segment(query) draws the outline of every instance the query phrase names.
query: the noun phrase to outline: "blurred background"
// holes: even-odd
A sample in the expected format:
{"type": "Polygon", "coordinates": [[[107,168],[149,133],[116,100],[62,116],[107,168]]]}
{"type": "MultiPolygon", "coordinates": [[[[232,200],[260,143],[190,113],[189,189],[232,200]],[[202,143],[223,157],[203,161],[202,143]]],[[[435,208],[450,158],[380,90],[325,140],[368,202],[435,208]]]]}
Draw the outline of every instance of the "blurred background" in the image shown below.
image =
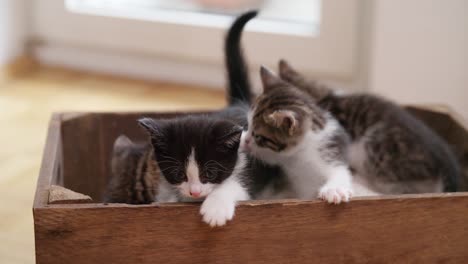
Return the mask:
{"type": "Polygon", "coordinates": [[[0,263],[34,263],[34,242],[32,212],[32,201],[42,153],[48,119],[53,111],[168,111],[180,109],[215,109],[224,106],[223,36],[234,15],[251,8],[257,8],[262,11],[259,18],[248,24],[243,41],[252,77],[258,88],[258,67],[263,64],[275,69],[278,59],[285,58],[306,75],[324,79],[350,91],[372,92],[386,96],[404,104],[427,104],[449,106],[467,120],[468,113],[468,1],[462,0],[289,0],[47,0],[0,0],[0,242],[0,263]]]}

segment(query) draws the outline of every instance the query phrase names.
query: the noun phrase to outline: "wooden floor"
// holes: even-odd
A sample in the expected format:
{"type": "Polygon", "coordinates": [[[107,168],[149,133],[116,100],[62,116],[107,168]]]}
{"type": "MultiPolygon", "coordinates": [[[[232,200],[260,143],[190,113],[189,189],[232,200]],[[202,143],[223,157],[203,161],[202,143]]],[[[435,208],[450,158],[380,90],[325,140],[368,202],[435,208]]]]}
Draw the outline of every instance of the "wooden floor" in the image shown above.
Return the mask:
{"type": "Polygon", "coordinates": [[[222,107],[225,103],[223,92],[176,85],[150,83],[75,72],[59,69],[41,68],[22,77],[7,77],[0,72],[0,263],[34,263],[34,242],[32,212],[32,201],[42,153],[48,120],[53,111],[120,111],[143,110],[158,111],[182,109],[213,109],[222,107]]]}

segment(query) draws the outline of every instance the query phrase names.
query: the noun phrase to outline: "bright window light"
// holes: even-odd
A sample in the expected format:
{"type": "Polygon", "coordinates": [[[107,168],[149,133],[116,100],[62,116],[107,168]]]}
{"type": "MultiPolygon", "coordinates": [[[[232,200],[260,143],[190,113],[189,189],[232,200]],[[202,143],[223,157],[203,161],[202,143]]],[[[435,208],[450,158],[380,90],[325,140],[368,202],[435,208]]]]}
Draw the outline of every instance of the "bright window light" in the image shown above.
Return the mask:
{"type": "Polygon", "coordinates": [[[292,0],[288,1],[282,0],[66,0],[66,6],[69,11],[79,13],[159,22],[166,23],[183,24],[207,27],[227,27],[232,20],[232,16],[248,9],[261,9],[260,18],[249,24],[248,30],[291,35],[315,35],[319,33],[320,17],[320,0],[292,0]]]}

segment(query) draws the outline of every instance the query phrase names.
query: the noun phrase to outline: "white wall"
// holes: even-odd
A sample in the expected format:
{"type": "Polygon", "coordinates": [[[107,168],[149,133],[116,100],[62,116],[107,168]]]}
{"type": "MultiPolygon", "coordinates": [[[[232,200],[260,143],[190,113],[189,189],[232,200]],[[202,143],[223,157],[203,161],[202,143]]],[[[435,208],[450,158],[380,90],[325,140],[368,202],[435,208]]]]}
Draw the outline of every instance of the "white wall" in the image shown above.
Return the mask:
{"type": "Polygon", "coordinates": [[[27,34],[27,12],[28,8],[27,3],[28,0],[0,0],[0,66],[12,61],[14,59],[24,53],[27,34]]]}
{"type": "Polygon", "coordinates": [[[468,1],[464,0],[375,0],[374,5],[371,52],[369,68],[369,89],[404,103],[443,103],[451,106],[468,120],[468,1]]]}
{"type": "MultiPolygon", "coordinates": [[[[362,0],[364,9],[360,25],[358,63],[354,82],[355,86],[365,87],[372,91],[389,97],[403,103],[442,103],[452,106],[468,120],[468,50],[468,0],[362,0]]],[[[23,53],[26,36],[30,32],[28,22],[32,0],[0,0],[0,65],[10,61],[23,53]]],[[[223,75],[218,73],[220,82],[222,82],[223,75]]]]}

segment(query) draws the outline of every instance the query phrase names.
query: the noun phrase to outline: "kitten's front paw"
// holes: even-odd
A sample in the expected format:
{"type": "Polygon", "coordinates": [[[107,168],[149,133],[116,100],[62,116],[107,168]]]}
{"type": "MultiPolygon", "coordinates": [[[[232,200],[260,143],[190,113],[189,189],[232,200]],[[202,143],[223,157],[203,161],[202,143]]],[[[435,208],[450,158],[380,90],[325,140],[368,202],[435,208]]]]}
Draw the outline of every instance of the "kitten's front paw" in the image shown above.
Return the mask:
{"type": "Polygon", "coordinates": [[[225,225],[227,221],[232,220],[235,210],[235,201],[226,198],[219,195],[213,195],[207,197],[203,203],[201,207],[200,213],[203,217],[203,221],[210,225],[212,227],[225,225]]]}
{"type": "Polygon", "coordinates": [[[353,192],[351,188],[347,187],[337,186],[329,186],[325,185],[320,189],[319,194],[319,198],[330,203],[338,204],[342,202],[348,202],[352,196],[353,192]]]}

